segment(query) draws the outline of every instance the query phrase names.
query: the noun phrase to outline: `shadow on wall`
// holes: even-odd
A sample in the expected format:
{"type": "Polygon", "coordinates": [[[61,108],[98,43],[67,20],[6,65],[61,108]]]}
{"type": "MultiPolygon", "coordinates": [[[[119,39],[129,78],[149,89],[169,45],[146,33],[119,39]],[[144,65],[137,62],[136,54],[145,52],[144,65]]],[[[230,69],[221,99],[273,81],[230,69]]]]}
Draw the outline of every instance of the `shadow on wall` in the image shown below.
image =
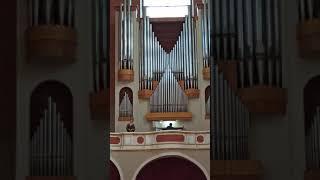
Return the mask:
{"type": "Polygon", "coordinates": [[[184,158],[180,157],[163,157],[154,160],[145,165],[140,171],[137,176],[136,180],[170,180],[206,180],[206,176],[198,166],[192,162],[184,158]]]}

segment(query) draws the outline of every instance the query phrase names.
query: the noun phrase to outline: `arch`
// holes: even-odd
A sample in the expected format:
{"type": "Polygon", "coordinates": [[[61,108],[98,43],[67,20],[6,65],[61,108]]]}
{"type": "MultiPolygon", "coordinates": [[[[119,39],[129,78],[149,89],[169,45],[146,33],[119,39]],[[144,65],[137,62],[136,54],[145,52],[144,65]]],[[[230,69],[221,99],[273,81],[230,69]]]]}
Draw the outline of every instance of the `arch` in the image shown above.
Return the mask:
{"type": "Polygon", "coordinates": [[[132,88],[126,87],[124,87],[120,90],[119,95],[119,106],[126,92],[128,94],[130,102],[131,102],[132,105],[133,103],[133,93],[131,89],[132,88]]]}
{"type": "Polygon", "coordinates": [[[204,167],[199,162],[192,158],[182,153],[176,152],[168,152],[166,153],[162,153],[152,157],[144,161],[137,169],[132,177],[132,180],[138,180],[137,178],[139,173],[145,166],[154,161],[160,159],[164,158],[173,157],[180,158],[188,161],[192,163],[199,168],[207,180],[211,179],[208,173],[204,167]]]}
{"type": "Polygon", "coordinates": [[[307,83],[304,88],[304,107],[305,123],[305,127],[307,131],[308,127],[309,129],[310,123],[316,111],[316,107],[319,106],[320,106],[320,75],[313,77],[307,82],[307,83]]]}
{"type": "Polygon", "coordinates": [[[123,177],[123,173],[120,166],[119,165],[111,156],[109,161],[110,163],[110,174],[111,180],[121,180],[125,179],[123,177]],[[114,176],[117,177],[119,178],[117,179],[118,178],[114,179],[113,179],[114,177],[112,175],[113,171],[112,173],[112,167],[113,169],[113,170],[117,170],[118,176],[114,176]]]}
{"type": "Polygon", "coordinates": [[[130,118],[125,120],[131,120],[133,116],[133,93],[130,87],[124,87],[120,90],[119,95],[119,118],[125,117],[129,117],[130,118]],[[130,103],[127,101],[123,101],[125,97],[126,94],[128,99],[129,99],[130,103]]]}
{"type": "Polygon", "coordinates": [[[39,124],[41,116],[43,111],[46,107],[48,102],[48,97],[51,96],[57,104],[57,110],[63,115],[62,119],[69,133],[72,138],[73,132],[73,97],[71,92],[69,88],[65,84],[55,80],[47,80],[38,84],[31,93],[30,100],[30,120],[31,126],[30,124],[31,131],[30,136],[32,136],[32,133],[39,124]]]}

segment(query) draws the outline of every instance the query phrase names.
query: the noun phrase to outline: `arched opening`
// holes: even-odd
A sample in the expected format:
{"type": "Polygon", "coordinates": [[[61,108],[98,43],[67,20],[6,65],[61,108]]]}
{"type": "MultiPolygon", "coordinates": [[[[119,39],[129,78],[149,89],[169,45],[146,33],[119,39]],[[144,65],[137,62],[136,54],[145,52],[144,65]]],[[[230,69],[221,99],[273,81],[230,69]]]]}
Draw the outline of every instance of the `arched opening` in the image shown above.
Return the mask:
{"type": "Polygon", "coordinates": [[[166,180],[206,180],[206,177],[202,170],[195,164],[192,162],[184,158],[176,156],[170,156],[168,157],[163,157],[153,160],[144,166],[139,172],[136,178],[136,180],[161,180],[165,179],[166,180]]]}
{"type": "Polygon", "coordinates": [[[39,84],[34,90],[31,95],[30,106],[30,176],[73,176],[73,133],[73,98],[71,92],[67,86],[57,81],[49,80],[39,84]]]}
{"type": "Polygon", "coordinates": [[[119,93],[119,120],[129,120],[133,119],[133,94],[132,90],[129,87],[125,87],[121,89],[119,93]]]}
{"type": "Polygon", "coordinates": [[[319,143],[315,141],[315,139],[319,139],[320,135],[318,132],[320,131],[320,80],[320,76],[315,76],[317,77],[312,78],[306,85],[304,89],[304,102],[305,124],[305,141],[306,149],[305,147],[306,157],[306,165],[307,169],[311,169],[320,168],[320,166],[318,162],[320,161],[320,157],[315,155],[319,151],[320,147],[319,143]]]}
{"type": "Polygon", "coordinates": [[[110,179],[111,180],[120,180],[121,178],[120,179],[120,174],[118,170],[118,169],[114,163],[110,160],[110,177],[109,175],[110,179]]]}

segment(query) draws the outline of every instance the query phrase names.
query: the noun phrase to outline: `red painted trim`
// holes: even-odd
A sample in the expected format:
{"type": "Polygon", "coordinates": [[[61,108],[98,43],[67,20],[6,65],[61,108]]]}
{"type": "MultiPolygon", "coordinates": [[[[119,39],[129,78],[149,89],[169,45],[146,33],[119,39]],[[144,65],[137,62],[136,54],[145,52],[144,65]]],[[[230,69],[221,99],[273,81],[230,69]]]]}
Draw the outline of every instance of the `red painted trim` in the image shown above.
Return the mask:
{"type": "Polygon", "coordinates": [[[157,135],[156,137],[156,141],[159,142],[184,142],[184,136],[182,135],[175,135],[169,134],[167,135],[157,135]]]}
{"type": "Polygon", "coordinates": [[[110,144],[119,144],[120,142],[120,138],[118,137],[110,137],[110,144]]]}
{"type": "Polygon", "coordinates": [[[137,143],[139,144],[143,144],[144,142],[144,138],[140,136],[140,137],[137,138],[137,143]]]}
{"type": "Polygon", "coordinates": [[[204,137],[202,135],[198,135],[200,136],[197,136],[197,142],[199,143],[203,143],[204,141],[204,137]]]}

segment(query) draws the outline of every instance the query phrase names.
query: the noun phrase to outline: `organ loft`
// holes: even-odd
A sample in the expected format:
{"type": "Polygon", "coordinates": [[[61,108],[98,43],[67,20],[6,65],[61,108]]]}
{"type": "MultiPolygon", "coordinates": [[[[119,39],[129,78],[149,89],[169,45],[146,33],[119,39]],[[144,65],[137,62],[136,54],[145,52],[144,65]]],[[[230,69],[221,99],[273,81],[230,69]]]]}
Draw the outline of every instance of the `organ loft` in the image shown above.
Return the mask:
{"type": "Polygon", "coordinates": [[[97,179],[126,180],[238,180],[242,179],[257,180],[320,180],[320,43],[320,4],[318,0],[112,0],[3,0],[0,10],[0,17],[3,26],[0,30],[0,77],[2,84],[0,91],[0,115],[2,123],[0,127],[0,179],[9,180],[93,180],[97,179]]]}

